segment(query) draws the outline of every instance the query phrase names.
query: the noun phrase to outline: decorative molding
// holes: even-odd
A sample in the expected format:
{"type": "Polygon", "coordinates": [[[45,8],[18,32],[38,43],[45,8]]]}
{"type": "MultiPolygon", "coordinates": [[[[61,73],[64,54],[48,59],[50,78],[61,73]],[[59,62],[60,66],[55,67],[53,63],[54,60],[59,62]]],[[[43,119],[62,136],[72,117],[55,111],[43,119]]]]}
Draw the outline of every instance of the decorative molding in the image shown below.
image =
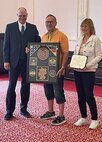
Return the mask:
{"type": "Polygon", "coordinates": [[[88,0],[79,0],[79,18],[81,21],[87,17],[88,17],[88,7],[87,3],[88,5],[88,0]]]}
{"type": "Polygon", "coordinates": [[[80,33],[80,25],[83,20],[89,16],[89,0],[78,0],[78,1],[77,5],[78,3],[77,8],[77,39],[79,37],[80,33]]]}

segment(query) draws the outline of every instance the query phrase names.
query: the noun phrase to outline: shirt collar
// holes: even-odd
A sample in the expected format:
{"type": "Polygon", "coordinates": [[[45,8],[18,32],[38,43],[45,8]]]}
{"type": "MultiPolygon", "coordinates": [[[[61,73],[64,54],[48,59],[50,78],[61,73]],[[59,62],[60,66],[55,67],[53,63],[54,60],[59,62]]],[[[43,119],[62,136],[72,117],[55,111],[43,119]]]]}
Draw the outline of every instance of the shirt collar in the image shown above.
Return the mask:
{"type": "Polygon", "coordinates": [[[24,26],[24,31],[26,28],[26,23],[22,24],[20,24],[22,23],[18,22],[20,32],[21,30],[22,25],[24,26]]]}
{"type": "MultiPolygon", "coordinates": [[[[87,45],[87,43],[92,41],[95,36],[96,35],[91,35],[86,43],[87,45]]],[[[79,39],[78,43],[82,44],[81,43],[84,37],[83,34],[79,39]]]]}
{"type": "MultiPolygon", "coordinates": [[[[55,34],[58,30],[58,28],[57,28],[52,32],[50,34],[51,35],[55,34]]],[[[48,33],[47,31],[46,35],[49,35],[49,31],[48,33]]]]}

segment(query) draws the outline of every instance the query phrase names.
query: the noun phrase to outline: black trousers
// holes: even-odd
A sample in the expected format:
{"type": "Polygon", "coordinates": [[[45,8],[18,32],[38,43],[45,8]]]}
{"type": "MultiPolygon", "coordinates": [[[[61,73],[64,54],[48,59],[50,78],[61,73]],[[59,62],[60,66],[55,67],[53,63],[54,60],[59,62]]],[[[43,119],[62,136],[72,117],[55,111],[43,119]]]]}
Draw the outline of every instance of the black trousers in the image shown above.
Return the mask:
{"type": "Polygon", "coordinates": [[[77,91],[78,97],[78,101],[79,107],[81,114],[81,115],[83,118],[87,117],[87,108],[86,103],[88,104],[91,114],[91,119],[93,120],[97,120],[97,108],[96,103],[93,92],[94,88],[95,78],[95,72],[80,72],[74,71],[75,81],[77,91]]]}
{"type": "Polygon", "coordinates": [[[20,111],[25,111],[27,109],[27,105],[29,100],[30,90],[30,84],[26,82],[26,74],[27,64],[26,59],[20,59],[18,64],[16,68],[10,68],[9,73],[9,83],[7,92],[6,101],[6,109],[7,113],[11,113],[12,114],[14,112],[16,103],[16,95],[15,88],[17,83],[18,77],[20,74],[21,76],[21,87],[20,91],[21,97],[20,107],[20,111]]]}

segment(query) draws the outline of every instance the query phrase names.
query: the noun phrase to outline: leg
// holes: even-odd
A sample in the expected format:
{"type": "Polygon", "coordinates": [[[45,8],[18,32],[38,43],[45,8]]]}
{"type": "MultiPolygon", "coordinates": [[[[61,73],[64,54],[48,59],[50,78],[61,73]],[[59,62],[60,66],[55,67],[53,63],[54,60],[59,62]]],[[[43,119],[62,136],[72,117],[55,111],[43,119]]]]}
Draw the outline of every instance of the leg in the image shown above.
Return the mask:
{"type": "Polygon", "coordinates": [[[22,77],[21,88],[20,92],[21,94],[21,102],[20,106],[21,112],[27,112],[27,105],[29,100],[30,92],[30,85],[31,84],[27,83],[26,79],[27,65],[26,60],[25,59],[21,59],[20,63],[21,77],[22,77]]]}
{"type": "Polygon", "coordinates": [[[63,116],[64,110],[64,104],[66,100],[65,98],[64,91],[63,86],[64,88],[64,76],[62,76],[58,79],[58,83],[54,85],[53,84],[55,96],[56,97],[56,101],[59,107],[59,116],[63,116]]]}
{"type": "Polygon", "coordinates": [[[9,84],[7,92],[6,101],[6,108],[7,114],[5,115],[5,119],[8,120],[11,118],[13,113],[15,109],[16,100],[16,96],[15,89],[18,77],[19,73],[19,71],[18,67],[16,68],[11,68],[9,72],[9,84]]]}
{"type": "Polygon", "coordinates": [[[93,92],[94,88],[95,78],[95,73],[93,72],[86,72],[88,73],[84,73],[83,76],[84,84],[84,88],[86,96],[86,100],[89,106],[89,107],[91,114],[91,119],[92,119],[91,123],[89,127],[91,129],[96,129],[99,125],[99,123],[97,119],[98,119],[97,112],[97,108],[96,103],[93,92]]]}
{"type": "Polygon", "coordinates": [[[59,105],[59,116],[63,116],[64,112],[64,103],[60,104],[59,105]]]}
{"type": "Polygon", "coordinates": [[[81,72],[74,71],[75,81],[77,91],[78,97],[78,102],[81,115],[81,117],[78,121],[73,124],[76,126],[81,126],[86,124],[87,122],[87,118],[86,120],[87,114],[86,99],[85,93],[84,90],[84,82],[82,81],[84,81],[82,77],[83,75],[83,73],[81,72]]]}
{"type": "Polygon", "coordinates": [[[53,112],[54,110],[53,105],[54,101],[54,97],[53,86],[52,84],[44,84],[44,89],[45,95],[48,101],[48,111],[53,112]]]}
{"type": "Polygon", "coordinates": [[[48,103],[48,111],[39,118],[44,119],[54,118],[55,116],[54,107],[53,109],[54,98],[53,85],[51,84],[44,84],[44,89],[45,95],[47,99],[48,103]]]}
{"type": "Polygon", "coordinates": [[[86,100],[89,106],[90,112],[91,112],[91,116],[92,120],[97,120],[97,108],[96,103],[93,92],[94,88],[95,78],[95,73],[93,72],[87,72],[89,73],[84,73],[83,76],[84,84],[84,88],[85,92],[84,90],[86,96],[86,100]]]}
{"type": "Polygon", "coordinates": [[[9,84],[7,92],[6,101],[6,109],[7,113],[13,113],[13,112],[15,108],[15,104],[16,100],[14,99],[16,99],[16,95],[15,90],[16,85],[19,73],[17,70],[18,69],[10,69],[9,74],[9,84]]]}
{"type": "Polygon", "coordinates": [[[65,118],[63,114],[64,114],[64,106],[66,99],[65,101],[64,88],[63,90],[64,82],[64,76],[62,76],[58,79],[58,83],[57,84],[53,84],[54,90],[56,101],[59,107],[59,115],[54,119],[56,120],[53,120],[51,124],[54,125],[60,125],[66,122],[65,118]]]}
{"type": "Polygon", "coordinates": [[[77,91],[78,97],[78,102],[81,115],[82,118],[86,118],[87,117],[87,113],[86,102],[86,97],[84,91],[83,84],[82,73],[80,72],[74,71],[75,81],[77,91]]]}
{"type": "Polygon", "coordinates": [[[53,103],[54,105],[54,100],[52,99],[53,100],[48,100],[48,108],[49,112],[54,112],[53,103]]]}

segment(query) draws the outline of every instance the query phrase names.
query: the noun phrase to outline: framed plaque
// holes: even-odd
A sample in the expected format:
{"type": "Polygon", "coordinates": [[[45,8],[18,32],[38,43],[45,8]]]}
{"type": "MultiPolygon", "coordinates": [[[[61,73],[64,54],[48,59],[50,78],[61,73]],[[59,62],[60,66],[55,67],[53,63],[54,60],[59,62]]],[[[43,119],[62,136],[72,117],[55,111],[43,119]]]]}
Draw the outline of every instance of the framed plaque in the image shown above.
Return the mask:
{"type": "Polygon", "coordinates": [[[87,57],[83,55],[72,55],[71,62],[70,61],[70,66],[71,68],[82,69],[85,67],[87,61],[87,57]]]}
{"type": "Polygon", "coordinates": [[[30,43],[29,42],[28,47],[30,50],[30,51],[27,56],[27,81],[32,83],[35,82],[51,83],[55,83],[57,82],[57,78],[56,74],[58,70],[59,66],[59,56],[60,44],[58,43],[30,43]]]}

